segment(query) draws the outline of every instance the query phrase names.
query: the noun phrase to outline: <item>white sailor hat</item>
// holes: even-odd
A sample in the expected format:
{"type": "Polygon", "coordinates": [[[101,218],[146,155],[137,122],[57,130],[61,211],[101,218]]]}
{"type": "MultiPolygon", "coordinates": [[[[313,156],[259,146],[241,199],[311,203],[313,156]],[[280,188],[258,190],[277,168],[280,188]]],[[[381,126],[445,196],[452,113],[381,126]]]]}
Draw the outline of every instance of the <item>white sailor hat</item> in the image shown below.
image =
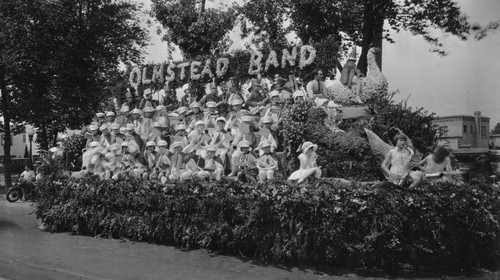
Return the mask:
{"type": "Polygon", "coordinates": [[[99,146],[100,144],[100,143],[96,141],[93,141],[89,143],[89,147],[94,148],[99,146]]]}
{"type": "Polygon", "coordinates": [[[188,108],[184,106],[177,109],[178,114],[180,114],[184,113],[188,111],[188,108]]]}
{"type": "Polygon", "coordinates": [[[242,105],[243,103],[243,101],[241,99],[237,98],[236,98],[233,100],[232,101],[231,105],[235,106],[236,105],[242,105]]]}
{"type": "Polygon", "coordinates": [[[172,143],[170,147],[172,149],[176,148],[177,147],[182,147],[182,143],[179,141],[175,141],[177,142],[172,143]]]}
{"type": "Polygon", "coordinates": [[[294,99],[298,97],[303,97],[305,96],[303,92],[299,90],[300,91],[295,91],[293,95],[293,97],[294,99]]]}
{"type": "Polygon", "coordinates": [[[96,113],[96,116],[99,118],[101,118],[105,116],[105,114],[101,112],[97,112],[99,113],[96,113]]]}
{"type": "Polygon", "coordinates": [[[155,107],[156,111],[159,111],[166,110],[166,107],[163,105],[159,105],[155,107]]]}
{"type": "Polygon", "coordinates": [[[228,121],[223,117],[219,117],[216,119],[216,123],[220,121],[225,123],[228,121]]]}
{"type": "Polygon", "coordinates": [[[208,146],[207,146],[206,150],[209,151],[211,151],[216,152],[217,150],[215,146],[214,145],[210,145],[208,146]]]}
{"type": "Polygon", "coordinates": [[[245,140],[244,140],[239,143],[239,147],[242,148],[246,147],[249,148],[250,146],[249,142],[245,140]]]}
{"type": "Polygon", "coordinates": [[[186,130],[187,129],[185,125],[184,124],[180,124],[175,127],[175,131],[184,130],[186,130]]]}
{"type": "Polygon", "coordinates": [[[274,90],[270,92],[270,96],[271,98],[275,97],[279,97],[280,95],[280,93],[278,91],[274,90]]]}
{"type": "Polygon", "coordinates": [[[142,111],[136,108],[134,109],[133,109],[131,113],[134,114],[138,114],[142,115],[142,111]]]}
{"type": "Polygon", "coordinates": [[[217,103],[213,101],[210,101],[206,103],[206,107],[209,108],[215,108],[217,104],[217,103]]]}
{"type": "Polygon", "coordinates": [[[254,117],[249,115],[244,115],[246,116],[241,117],[241,121],[244,122],[252,122],[254,119],[254,117]]]}
{"type": "Polygon", "coordinates": [[[190,105],[191,108],[200,108],[201,107],[199,103],[197,102],[192,102],[190,105]]]}
{"type": "Polygon", "coordinates": [[[158,141],[158,147],[167,147],[168,145],[167,141],[163,140],[159,140],[161,141],[158,141]]]}
{"type": "Polygon", "coordinates": [[[144,113],[150,113],[155,112],[155,109],[154,108],[150,106],[147,106],[143,108],[142,111],[144,113]]]}
{"type": "Polygon", "coordinates": [[[183,148],[182,152],[185,153],[189,154],[195,151],[195,149],[193,145],[187,145],[187,146],[183,148]]]}

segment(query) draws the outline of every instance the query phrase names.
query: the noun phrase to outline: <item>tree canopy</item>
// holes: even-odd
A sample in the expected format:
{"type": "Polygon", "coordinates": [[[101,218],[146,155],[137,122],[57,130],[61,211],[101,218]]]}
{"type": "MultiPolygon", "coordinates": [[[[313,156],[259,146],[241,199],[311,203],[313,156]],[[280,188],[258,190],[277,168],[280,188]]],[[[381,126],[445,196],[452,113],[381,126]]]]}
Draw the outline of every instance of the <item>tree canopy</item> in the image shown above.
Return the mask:
{"type": "Polygon", "coordinates": [[[106,102],[110,94],[107,83],[118,75],[120,62],[140,61],[141,48],[145,46],[146,33],[139,23],[139,6],[125,1],[109,1],[31,0],[19,5],[18,1],[2,1],[2,8],[11,8],[22,14],[25,18],[11,18],[10,25],[0,31],[2,35],[10,34],[7,45],[2,49],[2,61],[6,68],[6,80],[11,98],[9,106],[13,121],[25,122],[33,125],[39,129],[38,133],[42,148],[46,149],[58,133],[68,128],[78,128],[90,121],[95,111],[106,102]]]}
{"type": "Polygon", "coordinates": [[[493,129],[491,130],[491,134],[500,134],[500,123],[497,123],[493,129]]]}
{"type": "Polygon", "coordinates": [[[198,5],[196,0],[152,0],[152,12],[154,16],[162,25],[167,30],[163,38],[165,41],[173,43],[179,46],[184,56],[188,58],[193,58],[200,55],[215,54],[226,51],[230,44],[227,34],[234,26],[236,15],[234,8],[230,7],[226,7],[223,9],[204,9],[205,1],[198,5]]]}
{"type": "MultiPolygon", "coordinates": [[[[462,11],[456,1],[450,0],[442,0],[438,1],[428,0],[399,1],[389,0],[298,0],[282,0],[278,2],[265,0],[253,0],[244,4],[240,9],[244,19],[250,23],[249,33],[244,31],[244,35],[260,36],[264,40],[268,40],[270,45],[281,44],[288,32],[294,31],[303,42],[319,41],[329,36],[338,39],[344,50],[352,44],[362,47],[362,52],[357,66],[361,71],[366,73],[366,58],[368,50],[372,45],[381,48],[383,39],[394,42],[389,35],[388,30],[384,30],[384,23],[395,31],[406,30],[413,34],[422,36],[431,46],[431,50],[442,55],[447,54],[439,38],[433,34],[433,30],[439,29],[460,39],[465,40],[470,38],[481,39],[487,35],[489,30],[498,28],[498,21],[486,26],[482,26],[470,22],[469,18],[462,11]]],[[[381,66],[380,56],[378,61],[381,66]]]]}

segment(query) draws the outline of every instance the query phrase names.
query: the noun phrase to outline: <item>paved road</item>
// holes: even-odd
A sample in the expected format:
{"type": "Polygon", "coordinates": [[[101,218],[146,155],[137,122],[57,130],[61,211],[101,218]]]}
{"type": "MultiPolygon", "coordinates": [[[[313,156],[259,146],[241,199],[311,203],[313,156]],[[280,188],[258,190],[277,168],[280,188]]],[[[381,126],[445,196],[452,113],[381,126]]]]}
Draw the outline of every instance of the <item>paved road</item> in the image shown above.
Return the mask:
{"type": "MultiPolygon", "coordinates": [[[[369,277],[360,277],[353,274],[347,274],[334,276],[302,270],[296,268],[288,269],[260,266],[231,257],[218,256],[214,257],[200,250],[188,252],[184,252],[171,247],[103,239],[70,235],[66,233],[52,234],[39,230],[37,221],[30,213],[32,209],[30,204],[22,202],[14,203],[5,202],[5,196],[0,196],[0,280],[33,279],[63,279],[67,280],[80,279],[135,279],[280,279],[376,279],[369,277]]],[[[486,274],[476,279],[499,279],[500,274],[486,274]]],[[[446,279],[464,279],[459,277],[446,279]]]]}
{"type": "Polygon", "coordinates": [[[116,279],[216,279],[329,279],[329,276],[296,269],[287,270],[271,267],[262,267],[231,257],[212,257],[207,253],[199,250],[188,252],[184,252],[171,247],[140,243],[127,242],[79,236],[73,236],[67,233],[53,234],[39,230],[37,221],[30,213],[32,209],[30,203],[9,203],[5,201],[5,196],[0,196],[0,278],[11,279],[116,279]]]}

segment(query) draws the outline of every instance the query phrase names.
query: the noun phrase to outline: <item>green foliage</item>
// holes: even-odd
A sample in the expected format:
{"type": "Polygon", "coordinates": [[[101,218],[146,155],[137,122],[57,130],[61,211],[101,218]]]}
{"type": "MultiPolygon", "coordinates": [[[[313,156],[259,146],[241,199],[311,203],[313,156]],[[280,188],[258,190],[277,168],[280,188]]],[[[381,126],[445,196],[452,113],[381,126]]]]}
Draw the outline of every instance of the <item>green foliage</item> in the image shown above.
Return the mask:
{"type": "Polygon", "coordinates": [[[102,181],[95,177],[66,180],[38,185],[35,214],[50,232],[71,232],[76,234],[142,241],[191,249],[203,248],[223,254],[248,257],[276,263],[315,264],[356,268],[375,268],[387,270],[410,269],[414,271],[447,270],[456,271],[473,268],[491,268],[500,258],[500,193],[496,187],[474,183],[462,187],[443,183],[420,190],[394,189],[391,184],[375,187],[321,180],[311,185],[298,186],[276,181],[266,185],[250,186],[231,181],[209,184],[186,182],[173,185],[164,185],[131,179],[116,181],[102,181]]]}
{"type": "Polygon", "coordinates": [[[41,164],[37,170],[41,175],[41,182],[48,183],[52,182],[69,177],[67,172],[63,171],[65,170],[64,162],[64,158],[60,155],[51,154],[45,151],[39,151],[40,155],[41,164]]]}
{"type": "Polygon", "coordinates": [[[500,134],[500,123],[497,123],[493,129],[491,130],[491,134],[500,134]]]}
{"type": "Polygon", "coordinates": [[[11,8],[22,17],[9,14],[5,15],[8,22],[1,31],[2,45],[2,63],[8,66],[6,74],[12,99],[10,105],[13,121],[30,123],[40,130],[37,137],[42,149],[47,149],[54,140],[58,133],[67,128],[78,128],[90,121],[94,113],[103,103],[107,102],[111,92],[107,87],[109,81],[114,79],[121,62],[138,61],[146,38],[145,30],[139,25],[138,6],[128,1],[81,1],[59,0],[55,1],[35,0],[22,2],[16,1],[3,1],[1,11],[7,11],[11,8]]]}
{"type": "Polygon", "coordinates": [[[257,42],[262,42],[271,46],[280,45],[286,42],[285,35],[293,30],[304,43],[318,42],[330,36],[340,44],[340,48],[345,55],[347,48],[354,44],[362,47],[362,52],[358,62],[358,68],[366,74],[366,56],[370,45],[381,46],[383,38],[391,43],[395,42],[383,28],[384,21],[395,31],[406,30],[415,35],[421,35],[432,47],[432,51],[442,55],[446,54],[444,47],[439,38],[432,31],[438,29],[464,40],[469,38],[482,39],[491,31],[498,28],[499,22],[493,22],[486,26],[471,23],[467,16],[462,12],[458,3],[452,0],[435,1],[431,0],[415,1],[371,0],[317,0],[313,1],[291,0],[270,1],[264,0],[254,0],[246,3],[240,8],[240,12],[244,17],[244,27],[247,25],[245,20],[249,21],[249,27],[243,29],[243,36],[258,35],[257,42]]]}
{"type": "Polygon", "coordinates": [[[62,141],[62,145],[65,149],[66,154],[66,158],[68,166],[71,171],[80,171],[82,164],[82,158],[83,150],[85,146],[87,140],[85,136],[85,132],[83,130],[82,132],[73,134],[73,135],[68,137],[62,141]]]}
{"type": "Polygon", "coordinates": [[[393,141],[393,137],[399,133],[397,129],[402,130],[411,140],[415,148],[424,154],[432,151],[436,143],[439,133],[438,126],[432,123],[434,117],[434,113],[429,113],[423,108],[416,108],[408,107],[406,101],[402,101],[397,104],[393,99],[395,92],[386,96],[380,96],[367,101],[369,112],[372,117],[370,125],[371,130],[388,143],[393,141]]]}
{"type": "Polygon", "coordinates": [[[297,158],[301,152],[300,147],[303,142],[310,141],[318,145],[318,166],[321,166],[325,177],[334,177],[366,181],[381,178],[380,168],[380,164],[372,154],[370,147],[366,139],[361,136],[356,130],[350,129],[346,129],[347,132],[333,132],[323,123],[327,115],[323,109],[314,107],[312,102],[297,103],[283,115],[283,133],[286,141],[290,148],[290,161],[292,166],[291,171],[296,170],[299,164],[297,158]]]}
{"type": "Polygon", "coordinates": [[[253,43],[257,45],[264,45],[273,48],[279,48],[287,45],[287,41],[285,37],[288,31],[285,22],[285,18],[289,13],[289,0],[268,1],[264,0],[256,0],[252,1],[248,1],[237,10],[243,16],[241,19],[242,33],[243,37],[251,36],[253,43]]]}
{"type": "Polygon", "coordinates": [[[200,16],[199,9],[196,0],[153,0],[152,11],[157,20],[167,29],[163,39],[168,42],[171,42],[179,46],[183,53],[188,58],[193,58],[200,55],[217,54],[227,51],[229,46],[228,42],[224,43],[227,32],[233,28],[236,18],[236,14],[234,9],[229,7],[224,10],[210,9],[206,9],[200,16]]]}

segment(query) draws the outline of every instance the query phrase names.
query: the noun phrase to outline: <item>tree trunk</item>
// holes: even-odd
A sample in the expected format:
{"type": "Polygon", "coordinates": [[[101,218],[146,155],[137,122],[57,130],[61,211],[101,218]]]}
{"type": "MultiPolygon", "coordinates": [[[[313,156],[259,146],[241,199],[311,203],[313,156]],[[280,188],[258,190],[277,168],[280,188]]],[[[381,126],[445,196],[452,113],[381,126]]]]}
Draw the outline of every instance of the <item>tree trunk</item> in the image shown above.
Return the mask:
{"type": "Polygon", "coordinates": [[[58,133],[56,129],[53,133],[52,137],[51,141],[52,139],[52,147],[56,147],[57,145],[57,139],[58,133]]]}
{"type": "Polygon", "coordinates": [[[40,148],[43,150],[48,150],[49,145],[47,129],[45,123],[42,123],[39,133],[37,133],[37,139],[40,145],[40,148]]]}
{"type": "Polygon", "coordinates": [[[11,157],[10,153],[11,147],[10,117],[9,106],[9,95],[6,89],[5,69],[5,65],[0,65],[0,89],[2,98],[1,102],[2,110],[4,121],[4,156],[4,170],[5,184],[8,188],[12,185],[11,170],[11,157]]]}
{"type": "Polygon", "coordinates": [[[385,5],[387,5],[387,1],[381,2],[374,1],[375,3],[371,0],[365,2],[363,25],[363,29],[362,31],[363,37],[361,45],[362,51],[358,63],[357,67],[365,76],[367,73],[367,56],[368,52],[371,47],[378,47],[381,51],[377,54],[376,59],[377,64],[382,71],[382,51],[383,29],[383,25],[385,17],[385,5]]]}
{"type": "Polygon", "coordinates": [[[206,0],[200,0],[200,4],[199,15],[200,18],[203,14],[205,9],[206,0]]]}

